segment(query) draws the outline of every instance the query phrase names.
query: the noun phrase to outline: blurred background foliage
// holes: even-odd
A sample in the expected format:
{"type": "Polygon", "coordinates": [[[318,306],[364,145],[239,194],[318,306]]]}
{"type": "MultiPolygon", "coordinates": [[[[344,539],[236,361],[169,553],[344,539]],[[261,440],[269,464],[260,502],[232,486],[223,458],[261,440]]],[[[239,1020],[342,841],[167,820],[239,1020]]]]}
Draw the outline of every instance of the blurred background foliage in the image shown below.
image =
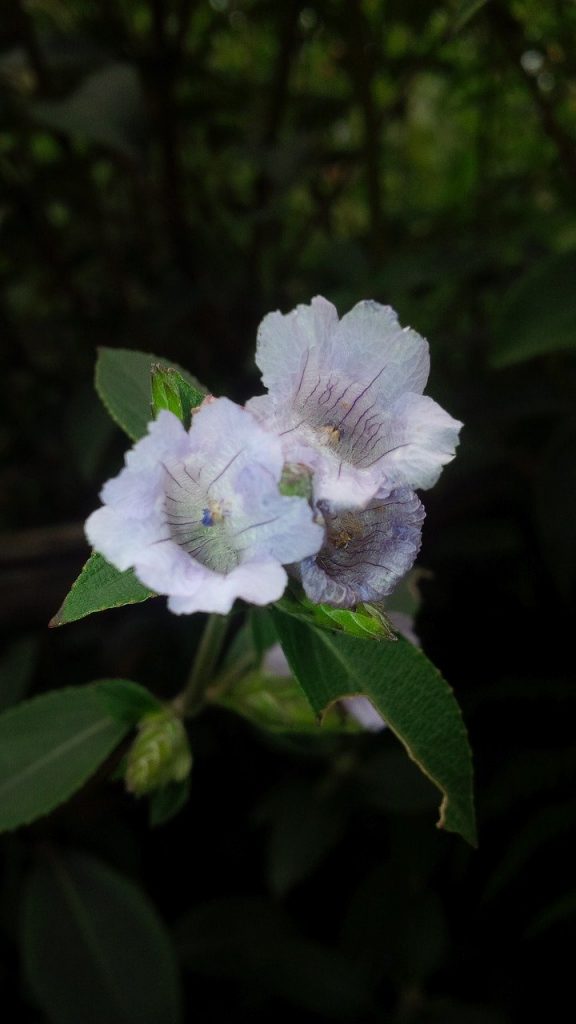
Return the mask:
{"type": "Polygon", "coordinates": [[[191,728],[195,763],[190,803],[175,820],[149,834],[144,807],[98,778],[49,819],[1,841],[0,976],[3,1006],[11,1000],[21,1021],[145,1024],[178,1019],[175,968],[154,954],[158,928],[168,928],[184,986],[185,1019],[269,1021],[441,1024],[503,1024],[551,1014],[569,979],[554,965],[574,934],[575,694],[571,665],[576,547],[576,286],[576,4],[570,0],[236,0],[11,0],[0,25],[0,311],[2,338],[0,357],[0,700],[5,707],[30,693],[105,676],[132,677],[171,697],[186,676],[200,625],[168,616],[160,602],[101,615],[49,633],[45,628],[86,556],[81,527],[103,480],[118,466],[125,443],[97,403],[91,379],[97,345],[133,347],[177,359],[214,391],[242,401],[258,388],[253,358],[256,328],[264,313],[325,294],[344,312],[361,297],[386,302],[432,342],[431,394],[466,424],[458,457],[427,502],[418,633],[462,703],[475,752],[480,820],[480,852],[433,830],[435,797],[389,736],[285,741],[258,732],[231,712],[211,710],[191,728]],[[84,884],[88,911],[108,946],[100,967],[128,987],[115,1009],[98,1003],[94,963],[83,960],[67,917],[66,877],[84,884]],[[135,885],[149,897],[136,907],[135,885]]]}

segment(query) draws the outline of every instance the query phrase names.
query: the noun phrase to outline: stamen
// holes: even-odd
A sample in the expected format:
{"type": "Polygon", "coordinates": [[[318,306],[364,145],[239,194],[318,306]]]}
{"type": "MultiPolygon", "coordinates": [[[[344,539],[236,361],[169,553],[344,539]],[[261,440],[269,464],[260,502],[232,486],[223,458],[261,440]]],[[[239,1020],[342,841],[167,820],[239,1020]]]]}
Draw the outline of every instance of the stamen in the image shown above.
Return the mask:
{"type": "Polygon", "coordinates": [[[215,524],[223,521],[225,514],[224,507],[220,501],[210,501],[208,507],[204,508],[201,521],[204,526],[210,527],[215,525],[215,524]]]}
{"type": "Polygon", "coordinates": [[[332,424],[326,424],[319,429],[319,433],[324,443],[334,447],[339,443],[341,435],[339,429],[332,424]]]}
{"type": "Polygon", "coordinates": [[[352,538],[351,534],[344,530],[342,530],[330,538],[337,549],[342,549],[346,550],[352,538]]]}

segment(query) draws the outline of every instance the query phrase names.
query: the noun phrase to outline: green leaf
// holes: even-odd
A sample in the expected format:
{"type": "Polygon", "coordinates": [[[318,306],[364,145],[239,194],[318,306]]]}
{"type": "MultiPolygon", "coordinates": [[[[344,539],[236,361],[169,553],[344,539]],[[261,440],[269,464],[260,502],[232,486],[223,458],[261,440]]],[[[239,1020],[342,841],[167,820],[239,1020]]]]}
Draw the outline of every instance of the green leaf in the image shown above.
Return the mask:
{"type": "Polygon", "coordinates": [[[176,782],[172,782],[162,788],[151,793],[149,803],[149,823],[152,828],[166,823],[179,813],[188,800],[190,793],[190,778],[176,782]]]}
{"type": "Polygon", "coordinates": [[[0,712],[16,704],[24,698],[29,688],[36,665],[38,646],[37,638],[32,636],[25,636],[16,641],[8,647],[0,661],[0,712]]]}
{"type": "Polygon", "coordinates": [[[493,367],[502,368],[521,363],[533,358],[565,350],[576,349],[576,253],[568,253],[544,260],[538,267],[520,279],[504,297],[498,313],[493,322],[494,346],[490,361],[493,367]]]}
{"type": "Polygon", "coordinates": [[[490,0],[460,0],[452,27],[453,33],[458,33],[490,0]]]}
{"type": "Polygon", "coordinates": [[[158,364],[152,366],[151,375],[151,396],[152,412],[156,416],[160,410],[166,409],[172,412],[182,421],[186,428],[190,426],[192,411],[200,405],[205,397],[205,392],[187,381],[179,372],[172,367],[165,368],[158,364]]]}
{"type": "Polygon", "coordinates": [[[278,642],[278,638],[275,629],[272,617],[267,609],[254,607],[250,612],[250,617],[249,621],[252,633],[255,649],[260,659],[268,649],[278,642]]]}
{"type": "Polygon", "coordinates": [[[41,1009],[53,1024],[178,1024],[182,1020],[179,986],[174,954],[168,934],[155,909],[143,892],[123,876],[85,853],[49,851],[49,855],[36,866],[28,881],[24,898],[21,926],[24,968],[27,981],[41,1009]]]}
{"type": "Polygon", "coordinates": [[[402,640],[392,644],[376,643],[317,629],[275,610],[274,615],[277,630],[288,661],[316,713],[320,715],[335,701],[343,697],[359,694],[369,698],[419,767],[442,792],[439,826],[458,833],[473,845],[476,840],[473,800],[471,755],[461,714],[450,687],[419,649],[402,640]]]}
{"type": "MultiPolygon", "coordinates": [[[[235,684],[231,690],[220,697],[214,699],[214,702],[242,716],[260,728],[275,732],[318,733],[318,720],[297,681],[292,677],[285,678],[268,676],[259,672],[251,672],[235,684]]],[[[323,721],[323,726],[331,731],[355,733],[360,731],[360,726],[351,716],[340,713],[337,708],[330,708],[323,721]]]]}
{"type": "Polygon", "coordinates": [[[93,551],[59,610],[48,624],[53,627],[76,621],[93,613],[126,605],[142,602],[156,595],[136,579],[132,570],[121,572],[109,564],[100,554],[93,551]]]}
{"type": "MultiPolygon", "coordinates": [[[[350,956],[343,955],[337,944],[324,945],[299,933],[281,904],[251,897],[227,897],[195,906],[178,925],[178,942],[183,962],[194,973],[212,979],[232,980],[240,983],[252,1006],[272,1001],[298,1009],[286,1018],[298,1021],[312,1013],[312,1020],[361,1021],[374,1018],[374,1009],[366,974],[350,956]]],[[[270,1012],[264,1016],[253,1014],[252,1019],[275,1019],[270,1012]]]]}
{"type": "Polygon", "coordinates": [[[99,683],[57,690],[35,698],[5,712],[0,717],[0,831],[14,829],[47,814],[77,791],[105,760],[126,734],[130,726],[111,716],[99,692],[99,683]]]}
{"type": "Polygon", "coordinates": [[[527,937],[533,938],[539,935],[555,925],[563,923],[567,920],[576,918],[576,889],[573,889],[547,905],[537,914],[533,918],[527,930],[527,937]]]}
{"type": "MultiPolygon", "coordinates": [[[[95,373],[95,381],[97,392],[110,415],[132,440],[137,440],[146,433],[147,426],[152,418],[150,377],[153,366],[163,362],[157,356],[132,350],[100,348],[95,373]]],[[[177,370],[198,395],[205,395],[206,391],[190,374],[176,363],[170,363],[171,367],[177,370]]]]}
{"type": "Polygon", "coordinates": [[[390,737],[383,733],[380,737],[380,742],[352,767],[349,776],[349,785],[354,794],[355,799],[372,808],[378,808],[389,813],[409,815],[432,811],[437,803],[437,791],[430,781],[406,755],[400,746],[390,737]]]}
{"type": "Polygon", "coordinates": [[[314,603],[302,594],[288,591],[275,606],[283,612],[319,628],[338,632],[359,638],[392,641],[397,639],[382,607],[372,604],[360,604],[354,610],[334,608],[328,605],[314,603]]]}
{"type": "Polygon", "coordinates": [[[305,878],[312,874],[342,838],[347,825],[347,811],[343,802],[333,798],[335,794],[319,786],[310,786],[309,782],[293,781],[277,789],[261,809],[260,817],[267,822],[269,829],[267,848],[267,873],[270,889],[275,896],[282,897],[305,878]]]}
{"type": "MultiPolygon", "coordinates": [[[[540,810],[518,829],[515,830],[514,836],[506,846],[502,858],[488,879],[483,895],[484,900],[492,899],[516,879],[522,879],[528,865],[535,862],[538,857],[545,855],[546,847],[550,848],[554,842],[559,843],[561,835],[572,833],[576,816],[576,800],[562,800],[554,803],[542,801],[540,810]]],[[[555,781],[555,789],[558,784],[557,775],[555,781]]]]}
{"type": "Polygon", "coordinates": [[[106,708],[112,717],[131,726],[137,724],[147,715],[161,710],[162,704],[149,690],[137,683],[127,680],[115,679],[102,681],[98,684],[99,693],[106,708]]]}
{"type": "Polygon", "coordinates": [[[132,158],[137,158],[140,154],[145,133],[144,108],[141,85],[136,69],[127,63],[112,63],[88,75],[74,93],[63,99],[38,102],[32,107],[35,119],[73,138],[79,137],[107,146],[132,158]]]}

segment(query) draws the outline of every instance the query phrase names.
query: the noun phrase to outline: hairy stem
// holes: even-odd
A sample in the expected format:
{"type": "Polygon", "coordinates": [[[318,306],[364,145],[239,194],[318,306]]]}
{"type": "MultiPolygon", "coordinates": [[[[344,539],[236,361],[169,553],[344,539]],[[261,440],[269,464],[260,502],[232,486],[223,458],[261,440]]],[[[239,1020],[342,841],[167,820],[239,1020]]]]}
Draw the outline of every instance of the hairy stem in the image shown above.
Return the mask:
{"type": "Polygon", "coordinates": [[[175,699],[173,703],[174,710],[182,717],[188,717],[197,713],[204,703],[206,690],[213,678],[217,663],[221,653],[228,626],[228,617],[212,613],[208,618],[189,677],[183,690],[175,699]]]}

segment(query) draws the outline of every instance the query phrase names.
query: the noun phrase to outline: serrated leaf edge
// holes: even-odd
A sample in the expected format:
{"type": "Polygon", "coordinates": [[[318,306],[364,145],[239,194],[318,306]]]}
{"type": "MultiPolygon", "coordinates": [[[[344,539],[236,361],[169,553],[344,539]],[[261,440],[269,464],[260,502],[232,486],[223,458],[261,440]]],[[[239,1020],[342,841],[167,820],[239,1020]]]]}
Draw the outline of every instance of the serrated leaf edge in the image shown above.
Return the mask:
{"type": "Polygon", "coordinates": [[[99,553],[93,550],[89,556],[76,580],[72,584],[69,591],[57,612],[50,620],[48,624],[48,628],[53,628],[80,620],[92,614],[102,611],[142,603],[150,598],[158,596],[155,592],[149,590],[146,597],[136,598],[129,600],[121,600],[104,606],[100,608],[94,608],[84,613],[68,619],[62,619],[61,615],[68,600],[88,570],[91,560],[99,553]]]}
{"type": "MultiPolygon", "coordinates": [[[[93,769],[82,775],[76,785],[53,803],[49,803],[41,813],[19,820],[17,824],[5,827],[1,830],[0,834],[8,834],[48,816],[58,807],[67,802],[95,773],[100,765],[96,765],[93,769]]],[[[93,690],[94,694],[97,695],[98,682],[82,687],[67,687],[34,697],[22,702],[2,713],[2,719],[12,716],[28,705],[32,704],[41,699],[45,700],[51,697],[84,688],[93,690]]],[[[94,726],[80,733],[76,733],[67,743],[58,749],[62,750],[64,746],[71,749],[79,742],[84,742],[87,737],[95,734],[112,722],[119,726],[123,724],[119,720],[108,714],[106,719],[94,726]]],[[[131,726],[127,722],[124,730],[104,757],[102,763],[130,730],[131,726]]],[[[102,704],[102,712],[103,716],[107,714],[102,704]]],[[[51,758],[45,758],[46,764],[51,758]]]]}

